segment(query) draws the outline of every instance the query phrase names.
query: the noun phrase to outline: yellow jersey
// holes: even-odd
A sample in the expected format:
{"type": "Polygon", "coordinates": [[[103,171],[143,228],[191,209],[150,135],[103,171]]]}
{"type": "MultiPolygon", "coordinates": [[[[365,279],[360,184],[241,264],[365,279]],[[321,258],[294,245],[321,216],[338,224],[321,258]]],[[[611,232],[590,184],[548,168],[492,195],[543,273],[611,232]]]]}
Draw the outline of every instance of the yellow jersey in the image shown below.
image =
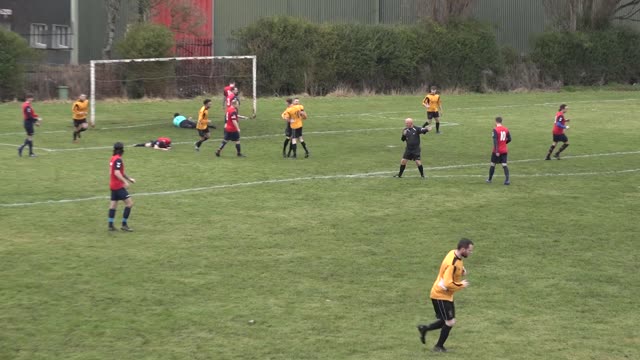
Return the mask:
{"type": "Polygon", "coordinates": [[[302,112],[304,112],[304,107],[301,105],[292,105],[286,109],[282,115],[284,119],[289,121],[291,129],[297,129],[303,127],[303,117],[302,112]]]}
{"type": "Polygon", "coordinates": [[[454,293],[464,288],[461,282],[462,278],[464,265],[462,258],[456,257],[455,250],[451,250],[444,259],[442,263],[437,277],[431,289],[430,298],[440,300],[453,301],[453,297],[454,293]]]}
{"type": "Polygon", "coordinates": [[[76,120],[85,120],[87,117],[87,111],[89,103],[88,99],[83,101],[82,100],[78,100],[73,103],[72,109],[73,119],[76,120]]]}
{"type": "Polygon", "coordinates": [[[427,111],[430,112],[436,112],[440,110],[441,106],[441,102],[440,95],[438,94],[434,94],[428,93],[424,98],[422,104],[428,106],[427,111]]]}
{"type": "Polygon", "coordinates": [[[209,122],[208,115],[208,109],[204,106],[203,105],[199,111],[198,119],[196,127],[196,129],[201,130],[206,130],[208,127],[209,122]]]}

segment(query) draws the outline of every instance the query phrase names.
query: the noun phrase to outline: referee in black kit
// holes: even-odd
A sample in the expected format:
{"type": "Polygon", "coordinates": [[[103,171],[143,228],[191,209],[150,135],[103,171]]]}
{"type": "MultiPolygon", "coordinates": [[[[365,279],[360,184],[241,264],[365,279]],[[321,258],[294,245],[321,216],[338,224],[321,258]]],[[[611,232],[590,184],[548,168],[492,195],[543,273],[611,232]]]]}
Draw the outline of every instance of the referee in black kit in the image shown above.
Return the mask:
{"type": "Polygon", "coordinates": [[[413,125],[413,119],[407,118],[405,121],[405,127],[402,133],[401,140],[406,142],[406,146],[405,151],[401,160],[399,173],[393,177],[401,178],[406,167],[407,162],[411,160],[415,161],[422,178],[425,178],[424,171],[421,160],[420,136],[432,130],[430,126],[424,127],[418,127],[413,125]]]}

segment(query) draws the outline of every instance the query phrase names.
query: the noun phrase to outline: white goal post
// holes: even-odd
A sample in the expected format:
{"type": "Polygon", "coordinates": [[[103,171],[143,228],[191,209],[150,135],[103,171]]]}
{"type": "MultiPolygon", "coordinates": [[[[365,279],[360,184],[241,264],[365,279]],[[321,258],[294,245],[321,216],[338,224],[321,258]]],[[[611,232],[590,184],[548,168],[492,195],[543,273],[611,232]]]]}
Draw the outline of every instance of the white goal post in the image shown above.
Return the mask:
{"type": "MultiPolygon", "coordinates": [[[[94,125],[96,121],[95,113],[96,101],[96,65],[107,64],[130,64],[154,62],[159,63],[189,61],[196,61],[211,60],[212,64],[217,60],[251,60],[252,110],[252,115],[255,116],[257,111],[257,57],[254,55],[248,55],[246,56],[211,56],[189,57],[152,58],[136,59],[95,60],[90,61],[90,124],[94,125]]],[[[229,74],[228,78],[234,78],[234,74],[229,74]]],[[[120,80],[109,80],[113,82],[120,80]]]]}

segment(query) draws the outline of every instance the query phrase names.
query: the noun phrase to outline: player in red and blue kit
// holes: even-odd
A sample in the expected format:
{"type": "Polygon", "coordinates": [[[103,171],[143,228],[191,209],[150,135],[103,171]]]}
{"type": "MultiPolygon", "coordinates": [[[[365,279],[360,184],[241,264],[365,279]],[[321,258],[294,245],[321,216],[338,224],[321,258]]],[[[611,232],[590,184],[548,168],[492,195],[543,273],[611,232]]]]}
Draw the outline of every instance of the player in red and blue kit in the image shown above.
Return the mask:
{"type": "Polygon", "coordinates": [[[25,101],[22,105],[22,111],[23,115],[24,127],[26,131],[27,136],[23,144],[18,149],[18,155],[21,156],[24,149],[28,144],[29,150],[29,157],[36,157],[35,153],[33,153],[33,136],[35,132],[34,126],[39,126],[42,119],[36,114],[31,104],[34,98],[32,95],[26,95],[25,101]]]}
{"type": "Polygon", "coordinates": [[[215,155],[219,158],[221,153],[227,142],[231,141],[235,142],[235,146],[237,151],[237,157],[246,157],[241,153],[240,136],[239,117],[237,107],[238,102],[235,99],[231,101],[231,106],[228,107],[225,116],[224,137],[220,147],[216,150],[215,155]]]}
{"type": "Polygon", "coordinates": [[[507,144],[511,142],[511,136],[508,128],[502,125],[503,118],[496,116],[495,121],[496,125],[492,132],[493,146],[490,165],[489,176],[486,182],[491,184],[495,169],[496,163],[501,163],[504,171],[505,177],[504,185],[510,185],[510,179],[509,170],[507,164],[508,148],[507,144]]]}
{"type": "Polygon", "coordinates": [[[564,132],[564,131],[570,127],[566,123],[570,121],[565,115],[568,110],[568,107],[565,103],[559,106],[559,110],[556,114],[554,120],[554,125],[552,133],[553,135],[553,141],[551,146],[548,151],[548,153],[545,160],[551,160],[551,155],[556,146],[558,142],[563,142],[563,145],[561,147],[554,155],[556,159],[560,160],[560,154],[569,146],[568,139],[564,132]]]}
{"type": "Polygon", "coordinates": [[[110,169],[110,182],[111,198],[108,216],[109,231],[117,231],[114,225],[114,220],[118,201],[124,201],[126,206],[124,210],[121,230],[129,232],[133,231],[127,224],[133,203],[133,202],[127,190],[129,183],[135,183],[135,179],[131,178],[125,174],[125,169],[122,157],[124,150],[124,145],[120,142],[114,143],[113,152],[113,156],[111,157],[109,165],[110,169]]]}
{"type": "Polygon", "coordinates": [[[223,109],[227,109],[230,105],[228,102],[228,97],[232,94],[236,88],[235,83],[235,81],[231,81],[228,85],[224,87],[223,92],[223,109]]]}

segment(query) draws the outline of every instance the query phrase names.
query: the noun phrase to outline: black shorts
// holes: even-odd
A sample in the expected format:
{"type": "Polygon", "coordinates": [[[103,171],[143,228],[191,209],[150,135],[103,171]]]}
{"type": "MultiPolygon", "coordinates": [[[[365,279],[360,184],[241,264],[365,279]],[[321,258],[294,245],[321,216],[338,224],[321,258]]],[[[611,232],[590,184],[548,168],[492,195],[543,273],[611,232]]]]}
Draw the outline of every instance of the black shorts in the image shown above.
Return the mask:
{"type": "Polygon", "coordinates": [[[208,137],[210,133],[209,128],[208,128],[204,130],[197,129],[199,130],[197,130],[200,137],[208,137]]]}
{"type": "Polygon", "coordinates": [[[302,127],[295,129],[291,129],[291,137],[294,138],[298,138],[302,136],[303,134],[303,128],[302,127]]]}
{"type": "Polygon", "coordinates": [[[129,195],[128,191],[124,188],[120,188],[122,189],[115,190],[111,190],[111,201],[117,201],[121,200],[123,201],[131,196],[129,195]]]}
{"type": "Polygon", "coordinates": [[[497,164],[498,163],[507,163],[507,153],[501,153],[500,156],[496,156],[496,154],[494,153],[492,153],[491,158],[491,163],[497,164]]]}
{"type": "Polygon", "coordinates": [[[292,128],[291,130],[290,124],[287,124],[286,129],[285,127],[285,131],[284,133],[286,137],[291,137],[292,133],[292,128]]]}
{"type": "Polygon", "coordinates": [[[434,118],[439,118],[440,116],[438,111],[433,112],[429,111],[427,113],[427,119],[430,120],[434,118]]]}
{"type": "Polygon", "coordinates": [[[420,149],[405,149],[405,151],[402,158],[407,160],[411,160],[416,161],[421,160],[421,153],[420,149]]]}
{"type": "Polygon", "coordinates": [[[24,127],[27,135],[30,136],[34,135],[35,131],[34,129],[35,121],[29,120],[25,120],[24,123],[24,127]]]}
{"type": "Polygon", "coordinates": [[[87,123],[87,120],[85,119],[78,120],[74,119],[73,122],[74,127],[78,127],[85,123],[87,123]]]}
{"type": "Polygon", "coordinates": [[[442,300],[432,299],[432,302],[437,319],[444,320],[451,320],[455,318],[455,309],[454,302],[450,301],[442,300]]]}
{"type": "Polygon", "coordinates": [[[240,137],[240,133],[236,131],[234,132],[230,132],[224,131],[224,140],[227,141],[239,141],[240,137]]]}
{"type": "Polygon", "coordinates": [[[568,139],[566,135],[565,134],[555,135],[554,133],[553,138],[553,142],[564,142],[564,143],[568,142],[568,139]]]}

